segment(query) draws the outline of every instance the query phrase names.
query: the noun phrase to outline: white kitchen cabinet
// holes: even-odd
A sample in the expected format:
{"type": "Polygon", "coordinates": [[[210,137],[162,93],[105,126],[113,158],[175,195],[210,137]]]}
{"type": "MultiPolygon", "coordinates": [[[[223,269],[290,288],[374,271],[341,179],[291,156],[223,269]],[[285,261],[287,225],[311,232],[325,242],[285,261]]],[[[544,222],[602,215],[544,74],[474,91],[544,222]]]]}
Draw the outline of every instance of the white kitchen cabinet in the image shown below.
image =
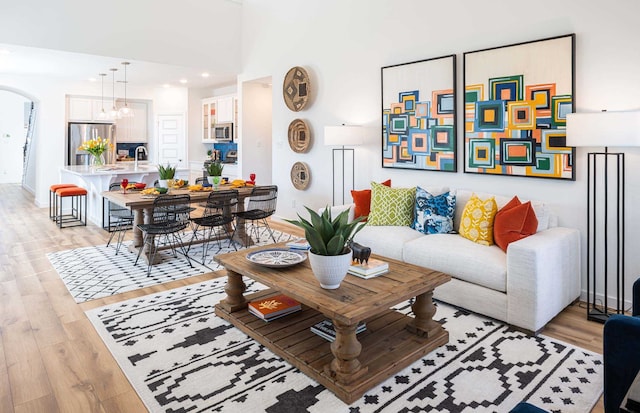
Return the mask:
{"type": "Polygon", "coordinates": [[[208,98],[202,100],[202,123],[203,127],[202,136],[202,143],[214,143],[214,129],[216,121],[216,116],[217,98],[208,98]]]}
{"type": "MultiPolygon", "coordinates": [[[[67,120],[73,122],[101,122],[110,123],[114,120],[106,119],[101,119],[99,118],[102,108],[102,98],[80,97],[68,97],[68,105],[67,120]]],[[[109,99],[108,103],[105,99],[104,108],[107,114],[113,105],[109,99]]]]}
{"type": "Polygon", "coordinates": [[[217,123],[229,123],[234,122],[234,102],[235,96],[230,95],[228,96],[222,96],[218,98],[217,103],[217,123]]]}
{"type": "Polygon", "coordinates": [[[203,126],[202,139],[202,143],[216,143],[214,129],[216,124],[223,123],[234,123],[234,128],[235,130],[237,121],[236,100],[236,95],[224,95],[220,96],[208,98],[202,100],[202,128],[203,126]]]}
{"type": "MultiPolygon", "coordinates": [[[[117,142],[122,143],[141,143],[148,142],[148,105],[144,102],[136,102],[128,101],[127,105],[131,110],[134,116],[121,118],[116,120],[116,128],[117,142]]],[[[124,106],[124,102],[118,101],[118,107],[124,106]]]]}

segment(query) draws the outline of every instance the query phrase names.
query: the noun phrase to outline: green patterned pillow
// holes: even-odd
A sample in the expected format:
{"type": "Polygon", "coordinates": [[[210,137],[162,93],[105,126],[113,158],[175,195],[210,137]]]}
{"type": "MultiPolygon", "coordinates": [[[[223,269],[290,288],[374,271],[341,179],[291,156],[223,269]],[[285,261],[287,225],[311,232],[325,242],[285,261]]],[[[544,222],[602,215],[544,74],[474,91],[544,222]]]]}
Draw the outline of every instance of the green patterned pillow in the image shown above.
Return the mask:
{"type": "Polygon", "coordinates": [[[413,212],[415,201],[416,188],[392,188],[379,184],[375,182],[371,182],[372,193],[371,200],[371,208],[367,223],[368,225],[379,226],[410,226],[413,221],[413,212]]]}

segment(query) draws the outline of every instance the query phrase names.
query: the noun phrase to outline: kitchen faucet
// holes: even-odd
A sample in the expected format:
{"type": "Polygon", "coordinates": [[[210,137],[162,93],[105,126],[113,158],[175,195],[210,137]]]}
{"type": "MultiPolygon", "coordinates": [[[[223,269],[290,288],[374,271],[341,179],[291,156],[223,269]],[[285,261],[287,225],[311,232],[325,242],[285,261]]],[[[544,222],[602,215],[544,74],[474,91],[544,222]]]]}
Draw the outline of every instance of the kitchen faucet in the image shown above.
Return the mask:
{"type": "Polygon", "coordinates": [[[134,157],[134,168],[137,169],[138,167],[138,153],[140,149],[146,156],[148,154],[147,150],[145,146],[139,145],[141,146],[139,146],[135,148],[134,157]]]}

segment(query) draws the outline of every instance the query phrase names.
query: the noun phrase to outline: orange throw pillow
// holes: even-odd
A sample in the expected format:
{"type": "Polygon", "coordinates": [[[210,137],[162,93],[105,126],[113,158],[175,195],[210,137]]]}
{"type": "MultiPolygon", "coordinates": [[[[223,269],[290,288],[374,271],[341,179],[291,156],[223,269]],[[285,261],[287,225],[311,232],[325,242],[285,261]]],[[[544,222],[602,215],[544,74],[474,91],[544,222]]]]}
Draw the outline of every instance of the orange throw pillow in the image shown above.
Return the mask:
{"type": "Polygon", "coordinates": [[[499,210],[494,219],[494,242],[506,253],[509,243],[525,238],[536,233],[538,222],[535,212],[529,201],[525,203],[521,203],[517,196],[514,196],[503,208],[499,210]]]}
{"type": "MultiPolygon", "coordinates": [[[[371,189],[366,189],[364,190],[351,190],[351,194],[355,205],[354,210],[354,219],[363,216],[368,216],[370,212],[371,196],[371,189]]],[[[380,184],[391,187],[391,180],[390,179],[386,180],[380,184]]]]}

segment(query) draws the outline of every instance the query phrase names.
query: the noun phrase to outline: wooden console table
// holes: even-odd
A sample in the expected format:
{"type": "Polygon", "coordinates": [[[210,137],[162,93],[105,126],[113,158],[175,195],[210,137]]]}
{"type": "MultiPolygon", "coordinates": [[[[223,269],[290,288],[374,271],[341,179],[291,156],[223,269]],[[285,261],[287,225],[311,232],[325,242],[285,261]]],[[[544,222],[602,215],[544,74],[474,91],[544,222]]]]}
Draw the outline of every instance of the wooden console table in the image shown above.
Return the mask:
{"type": "MultiPolygon", "coordinates": [[[[248,262],[246,250],[215,256],[216,261],[227,269],[228,280],[225,290],[228,296],[216,306],[216,314],[225,319],[254,339],[327,388],[347,404],[351,404],[370,389],[448,341],[448,332],[432,319],[436,309],[432,300],[433,290],[451,279],[450,275],[381,257],[390,264],[390,273],[368,280],[348,275],[337,290],[323,290],[312,273],[307,261],[292,267],[277,269],[264,267],[248,262]],[[267,323],[248,312],[247,302],[268,297],[282,292],[304,304],[301,311],[267,323]],[[336,330],[336,341],[330,343],[310,331],[310,327],[327,317],[332,320],[336,330]],[[271,288],[245,296],[244,275],[271,288]],[[412,306],[415,319],[390,308],[413,297],[417,298],[412,306]],[[360,321],[366,321],[366,330],[356,335],[355,330],[360,321]]],[[[284,244],[274,245],[284,248],[284,244]]]]}

